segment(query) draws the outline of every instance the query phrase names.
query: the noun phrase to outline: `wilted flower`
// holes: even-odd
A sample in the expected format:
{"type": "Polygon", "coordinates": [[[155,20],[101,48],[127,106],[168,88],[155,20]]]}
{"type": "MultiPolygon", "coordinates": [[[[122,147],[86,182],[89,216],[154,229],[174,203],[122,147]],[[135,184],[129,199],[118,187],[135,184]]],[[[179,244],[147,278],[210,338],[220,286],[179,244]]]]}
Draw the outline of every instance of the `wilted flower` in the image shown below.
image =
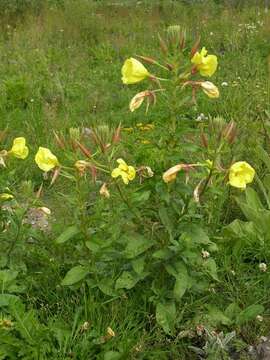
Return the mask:
{"type": "Polygon", "coordinates": [[[124,160],[120,158],[121,159],[117,159],[117,163],[120,165],[112,171],[111,176],[114,178],[118,178],[116,177],[121,176],[124,183],[127,184],[132,180],[134,179],[136,175],[136,171],[134,167],[132,166],[128,166],[124,160]]]}
{"type": "Polygon", "coordinates": [[[0,319],[0,328],[7,329],[11,328],[13,325],[12,321],[9,319],[0,319]]]}
{"type": "Polygon", "coordinates": [[[139,108],[142,104],[145,98],[147,98],[147,106],[146,111],[147,111],[151,101],[153,103],[155,104],[156,100],[156,96],[154,92],[152,91],[147,90],[136,94],[131,100],[129,106],[131,112],[132,112],[139,108]]]}
{"type": "Polygon", "coordinates": [[[39,168],[44,171],[47,172],[53,169],[58,166],[59,166],[59,163],[57,157],[48,149],[43,147],[39,147],[39,149],[35,156],[35,161],[39,168]]]}
{"type": "Polygon", "coordinates": [[[267,264],[263,263],[260,263],[259,266],[260,271],[262,272],[266,272],[267,270],[267,264]]]}
{"type": "Polygon", "coordinates": [[[177,164],[179,165],[176,165],[167,170],[163,175],[163,179],[165,183],[168,183],[175,180],[176,178],[177,173],[183,168],[182,164],[177,164]]]}
{"type": "Polygon", "coordinates": [[[137,83],[145,79],[145,78],[150,76],[150,74],[143,64],[134,58],[130,58],[125,61],[125,62],[122,68],[122,80],[124,84],[132,84],[137,83]]]}
{"type": "Polygon", "coordinates": [[[102,185],[99,192],[101,196],[104,196],[106,198],[110,198],[110,193],[107,187],[106,183],[102,183],[104,184],[102,185]]]}
{"type": "Polygon", "coordinates": [[[86,321],[81,325],[80,330],[82,332],[84,332],[88,330],[90,326],[90,323],[87,321],[86,321]]]}
{"type": "Polygon", "coordinates": [[[110,328],[112,327],[108,327],[107,329],[107,333],[108,337],[111,337],[109,338],[114,337],[115,337],[115,332],[110,328]]]}
{"type": "Polygon", "coordinates": [[[79,160],[74,164],[75,168],[79,171],[80,176],[83,176],[85,172],[85,171],[89,165],[89,162],[83,160],[79,160]]]}
{"type": "Polygon", "coordinates": [[[244,161],[240,161],[235,163],[230,167],[229,172],[229,184],[234,187],[241,189],[245,189],[247,184],[252,182],[254,178],[255,174],[255,170],[246,162],[244,161]]]}
{"type": "Polygon", "coordinates": [[[202,257],[202,258],[206,259],[210,257],[210,253],[208,251],[204,250],[203,249],[201,253],[202,257]]]}
{"type": "Polygon", "coordinates": [[[192,57],[191,61],[196,67],[199,71],[202,76],[208,76],[208,77],[212,76],[215,72],[217,68],[217,57],[214,55],[207,55],[207,51],[204,46],[201,51],[202,52],[196,52],[194,56],[192,57]]]}
{"type": "Polygon", "coordinates": [[[208,97],[213,98],[218,98],[219,96],[219,91],[217,87],[211,82],[207,81],[203,82],[201,82],[201,87],[203,91],[208,97]]]}
{"type": "Polygon", "coordinates": [[[28,156],[29,152],[29,150],[27,146],[26,145],[26,141],[24,137],[19,137],[14,139],[12,148],[11,149],[9,152],[11,154],[15,157],[20,159],[24,159],[28,156]]]}

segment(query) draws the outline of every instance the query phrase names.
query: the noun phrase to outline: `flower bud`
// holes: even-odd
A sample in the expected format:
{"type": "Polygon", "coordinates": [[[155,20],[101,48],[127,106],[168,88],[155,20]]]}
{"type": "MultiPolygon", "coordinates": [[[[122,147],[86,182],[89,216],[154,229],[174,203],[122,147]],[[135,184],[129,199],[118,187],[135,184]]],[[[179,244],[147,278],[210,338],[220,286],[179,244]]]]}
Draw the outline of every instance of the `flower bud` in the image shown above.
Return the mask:
{"type": "Polygon", "coordinates": [[[209,81],[204,81],[206,82],[201,82],[201,87],[203,91],[208,97],[213,98],[218,98],[219,96],[219,91],[217,87],[211,82],[209,81]]]}
{"type": "Polygon", "coordinates": [[[81,177],[82,176],[83,176],[85,172],[85,171],[89,165],[90,164],[86,161],[82,160],[78,160],[74,165],[75,167],[78,171],[81,177]]]}
{"type": "Polygon", "coordinates": [[[226,139],[231,145],[234,142],[236,135],[237,130],[236,125],[233,121],[230,121],[229,124],[228,124],[224,127],[223,134],[222,134],[225,140],[226,139]]]}
{"type": "Polygon", "coordinates": [[[76,144],[79,148],[83,154],[89,158],[91,158],[91,154],[90,150],[85,147],[84,145],[77,141],[76,140],[76,144]]]}
{"type": "Polygon", "coordinates": [[[203,132],[201,132],[201,141],[202,145],[206,148],[208,148],[208,140],[206,134],[203,132]]]}
{"type": "Polygon", "coordinates": [[[158,35],[160,46],[160,47],[162,51],[165,56],[168,54],[168,49],[167,45],[164,40],[163,40],[159,34],[158,35]]]}
{"type": "Polygon", "coordinates": [[[141,60],[142,60],[147,63],[151,64],[155,64],[156,62],[157,61],[152,58],[144,56],[136,55],[136,57],[140,59],[141,60]]]}

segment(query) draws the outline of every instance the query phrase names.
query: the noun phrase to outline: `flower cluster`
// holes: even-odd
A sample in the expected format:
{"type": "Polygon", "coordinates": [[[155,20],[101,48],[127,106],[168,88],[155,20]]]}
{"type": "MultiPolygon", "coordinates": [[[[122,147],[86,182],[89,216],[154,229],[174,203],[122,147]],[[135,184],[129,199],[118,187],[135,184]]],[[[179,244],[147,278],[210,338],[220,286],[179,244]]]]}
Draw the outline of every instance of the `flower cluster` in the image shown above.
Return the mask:
{"type": "MultiPolygon", "coordinates": [[[[192,78],[198,74],[204,77],[210,77],[214,75],[217,69],[218,64],[217,55],[208,54],[208,52],[204,46],[199,52],[199,44],[198,40],[190,52],[190,58],[184,63],[180,63],[177,55],[177,60],[173,60],[169,56],[164,65],[152,58],[144,56],[136,56],[141,60],[151,65],[155,65],[170,75],[165,77],[159,77],[152,73],[137,59],[132,57],[126,60],[122,68],[122,82],[127,85],[132,84],[136,84],[146,79],[150,80],[153,84],[158,84],[160,88],[144,90],[138,93],[131,99],[129,106],[131,113],[139,108],[146,99],[147,103],[146,110],[147,112],[150,104],[156,105],[157,95],[169,91],[169,86],[165,86],[171,82],[175,86],[178,93],[180,93],[187,87],[192,87],[192,99],[195,103],[195,95],[197,90],[200,89],[210,98],[218,98],[220,94],[218,88],[212,82],[192,78]]],[[[177,26],[173,31],[175,38],[179,37],[180,49],[184,55],[185,36],[181,34],[180,30],[177,26]]],[[[165,51],[167,56],[168,49],[166,47],[165,51]]],[[[164,42],[162,48],[164,51],[164,42]]],[[[169,28],[170,37],[171,32],[169,28]]]]}

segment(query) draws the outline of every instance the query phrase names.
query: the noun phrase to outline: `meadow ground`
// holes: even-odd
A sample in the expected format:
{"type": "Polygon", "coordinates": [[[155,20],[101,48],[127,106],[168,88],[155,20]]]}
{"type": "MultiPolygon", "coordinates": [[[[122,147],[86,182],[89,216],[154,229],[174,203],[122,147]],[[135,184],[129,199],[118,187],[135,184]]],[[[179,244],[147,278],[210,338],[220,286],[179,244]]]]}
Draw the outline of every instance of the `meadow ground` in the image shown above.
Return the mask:
{"type": "MultiPolygon", "coordinates": [[[[0,126],[1,150],[10,150],[14,138],[25,137],[30,155],[24,159],[0,152],[0,160],[7,163],[1,169],[0,185],[2,194],[10,194],[14,198],[1,197],[0,272],[0,359],[102,359],[106,360],[127,359],[242,359],[263,358],[263,340],[270,336],[270,235],[270,176],[270,93],[269,85],[270,63],[270,12],[265,11],[264,3],[208,1],[105,1],[77,0],[20,2],[5,0],[0,7],[0,126]],[[196,103],[176,104],[169,95],[163,102],[157,94],[157,102],[146,114],[144,106],[131,113],[128,105],[133,95],[146,89],[144,82],[128,86],[121,82],[121,69],[125,59],[141,55],[163,60],[164,54],[159,38],[173,40],[182,34],[182,29],[186,29],[186,43],[173,48],[172,63],[181,60],[179,46],[186,56],[199,36],[201,45],[218,58],[218,68],[211,79],[219,89],[220,97],[212,100],[201,92],[197,96],[196,103]],[[235,161],[246,161],[256,170],[256,176],[245,192],[228,185],[227,171],[235,161]],[[35,165],[34,156],[39,146],[50,149],[62,166],[58,175],[58,166],[52,166],[55,178],[51,186],[52,171],[46,175],[35,165]],[[161,175],[169,168],[180,163],[204,164],[197,175],[185,168],[191,179],[185,181],[184,172],[179,173],[175,183],[165,184],[161,175]],[[136,179],[125,186],[120,178],[112,179],[110,173],[121,157],[136,168],[136,179]],[[85,161],[75,168],[74,163],[78,160],[85,161]]],[[[147,61],[143,64],[154,72],[154,65],[147,61]]],[[[166,76],[169,68],[161,70],[161,78],[166,76]]]]}

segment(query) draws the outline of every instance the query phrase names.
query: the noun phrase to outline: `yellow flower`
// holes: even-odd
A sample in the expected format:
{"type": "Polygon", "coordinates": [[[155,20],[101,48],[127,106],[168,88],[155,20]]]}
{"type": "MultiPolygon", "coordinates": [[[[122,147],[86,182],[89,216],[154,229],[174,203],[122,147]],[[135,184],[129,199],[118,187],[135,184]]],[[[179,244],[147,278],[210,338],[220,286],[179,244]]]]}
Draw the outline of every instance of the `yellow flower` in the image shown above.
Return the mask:
{"type": "Polygon", "coordinates": [[[177,173],[182,169],[182,165],[181,164],[177,164],[179,165],[176,165],[167,170],[163,175],[163,179],[165,183],[168,183],[175,180],[176,178],[177,173]]]}
{"type": "Polygon", "coordinates": [[[57,166],[59,166],[59,163],[57,157],[48,149],[43,147],[39,147],[39,149],[35,156],[35,161],[39,168],[44,171],[47,172],[51,170],[57,166]]]}
{"type": "Polygon", "coordinates": [[[1,194],[0,195],[0,200],[7,201],[5,200],[10,200],[14,198],[14,196],[8,193],[3,193],[1,194]]]}
{"type": "Polygon", "coordinates": [[[111,176],[114,178],[118,178],[116,177],[121,176],[124,183],[127,184],[132,180],[134,179],[136,175],[136,171],[134,167],[132,166],[128,166],[124,160],[122,159],[118,159],[117,162],[120,165],[112,171],[111,176]]]}
{"type": "Polygon", "coordinates": [[[214,55],[207,55],[207,51],[204,46],[199,54],[197,51],[193,57],[192,57],[191,61],[196,67],[199,71],[202,76],[212,76],[215,72],[216,71],[218,62],[217,61],[217,57],[214,55]]]}
{"type": "Polygon", "coordinates": [[[203,91],[208,97],[213,98],[218,98],[219,96],[219,91],[217,87],[211,82],[207,81],[203,82],[201,82],[201,86],[203,91]]]}
{"type": "Polygon", "coordinates": [[[229,184],[234,187],[241,189],[245,189],[246,188],[246,184],[251,183],[253,180],[255,175],[255,171],[247,162],[243,161],[240,161],[235,163],[230,167],[229,174],[229,184]]]}
{"type": "Polygon", "coordinates": [[[11,149],[9,152],[11,154],[15,157],[20,159],[24,159],[28,156],[29,152],[29,150],[27,146],[26,145],[26,141],[24,137],[19,137],[14,139],[12,148],[11,149]]]}
{"type": "Polygon", "coordinates": [[[150,74],[143,64],[134,58],[130,58],[125,61],[121,71],[122,73],[122,80],[124,84],[132,84],[137,83],[145,79],[145,78],[150,76],[150,74]]]}

